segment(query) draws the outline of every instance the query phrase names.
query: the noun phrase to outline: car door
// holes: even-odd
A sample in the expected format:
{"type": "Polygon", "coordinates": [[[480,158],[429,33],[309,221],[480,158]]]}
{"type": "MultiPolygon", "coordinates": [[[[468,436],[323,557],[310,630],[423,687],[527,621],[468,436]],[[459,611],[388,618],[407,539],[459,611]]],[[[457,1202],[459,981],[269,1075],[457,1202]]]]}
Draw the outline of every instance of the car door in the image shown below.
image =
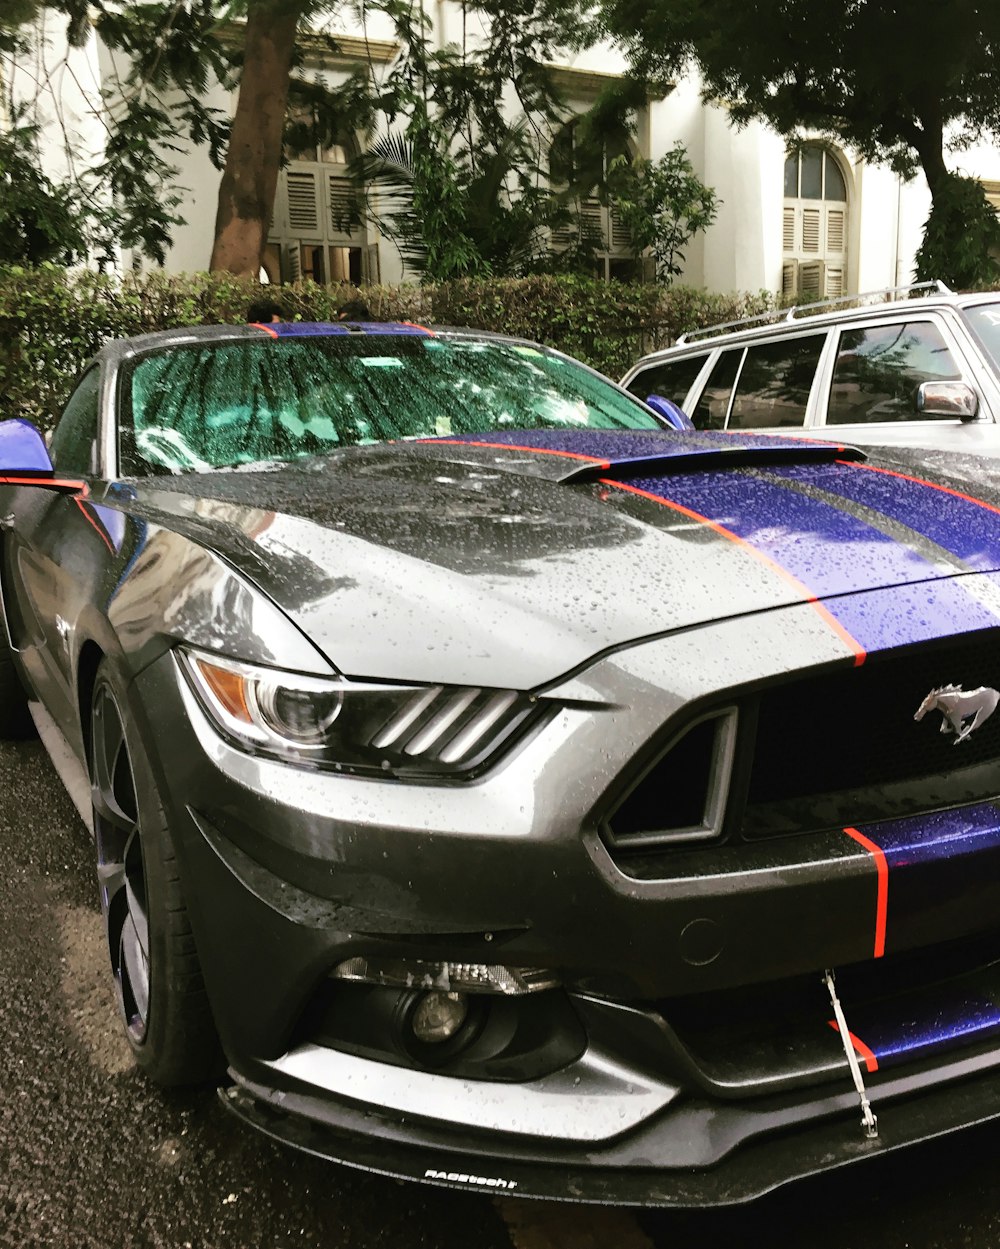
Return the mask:
{"type": "Polygon", "coordinates": [[[827,330],[785,335],[763,342],[748,342],[733,386],[725,426],[727,430],[793,432],[806,426],[819,367],[827,340],[827,330]]]}
{"type": "Polygon", "coordinates": [[[844,325],[837,330],[821,413],[828,435],[847,442],[917,446],[972,452],[1000,452],[1000,433],[988,411],[982,390],[957,339],[944,317],[929,312],[844,325]],[[978,420],[970,421],[917,411],[916,396],[921,382],[966,381],[976,391],[980,407],[978,420]]]}
{"type": "Polygon", "coordinates": [[[11,517],[3,546],[3,584],[5,612],[12,640],[31,685],[57,723],[74,723],[76,712],[73,666],[73,635],[76,624],[94,598],[114,553],[113,522],[110,512],[105,525],[93,500],[100,497],[100,436],[101,370],[96,364],[84,373],[63,411],[50,445],[50,455],[60,475],[85,482],[85,495],[62,495],[37,487],[12,488],[4,507],[11,517]]]}

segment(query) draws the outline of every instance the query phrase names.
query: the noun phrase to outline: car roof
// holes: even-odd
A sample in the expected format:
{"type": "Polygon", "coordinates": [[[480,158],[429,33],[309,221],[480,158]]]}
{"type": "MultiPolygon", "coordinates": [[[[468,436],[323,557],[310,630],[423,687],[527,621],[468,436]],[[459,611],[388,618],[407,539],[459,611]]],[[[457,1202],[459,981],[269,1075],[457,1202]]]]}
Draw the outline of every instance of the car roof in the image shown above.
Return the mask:
{"type": "MultiPolygon", "coordinates": [[[[1000,302],[1000,291],[960,293],[943,292],[932,295],[853,307],[829,307],[834,301],[795,307],[719,327],[710,327],[690,332],[697,337],[682,335],[675,344],[642,357],[633,368],[637,368],[658,360],[696,354],[706,354],[718,347],[767,339],[779,335],[827,329],[832,326],[863,320],[897,319],[902,311],[908,314],[1000,302]]],[[[864,299],[866,295],[844,297],[849,300],[864,299]]]]}
{"type": "Polygon", "coordinates": [[[283,322],[206,325],[179,327],[108,341],[95,356],[97,360],[117,363],[136,355],[168,347],[217,342],[289,338],[391,336],[443,337],[449,339],[475,340],[525,344],[547,351],[551,350],[529,340],[459,327],[429,327],[406,321],[364,322],[320,322],[287,321],[283,322]]]}

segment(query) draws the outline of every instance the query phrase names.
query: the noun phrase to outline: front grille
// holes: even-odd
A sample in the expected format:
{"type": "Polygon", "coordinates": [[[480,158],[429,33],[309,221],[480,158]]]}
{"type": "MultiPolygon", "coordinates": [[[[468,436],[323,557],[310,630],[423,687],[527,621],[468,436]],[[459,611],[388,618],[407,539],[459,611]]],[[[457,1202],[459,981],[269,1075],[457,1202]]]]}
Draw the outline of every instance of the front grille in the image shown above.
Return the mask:
{"type": "Polygon", "coordinates": [[[930,690],[953,682],[968,691],[983,685],[1000,690],[1000,629],[872,656],[860,669],[841,668],[763,691],[757,706],[757,729],[743,821],[743,835],[753,837],[878,819],[990,797],[1000,791],[1000,712],[996,713],[962,743],[940,732],[942,715],[934,710],[918,723],[912,717],[930,690]]]}

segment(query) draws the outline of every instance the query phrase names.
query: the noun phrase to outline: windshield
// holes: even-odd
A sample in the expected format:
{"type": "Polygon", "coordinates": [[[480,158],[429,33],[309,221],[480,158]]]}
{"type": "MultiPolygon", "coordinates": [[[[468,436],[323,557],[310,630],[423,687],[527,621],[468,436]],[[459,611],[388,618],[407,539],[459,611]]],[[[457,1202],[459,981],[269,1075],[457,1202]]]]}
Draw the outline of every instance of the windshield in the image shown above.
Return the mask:
{"type": "Polygon", "coordinates": [[[1000,302],[992,302],[969,307],[964,310],[980,342],[984,347],[995,370],[1000,373],[1000,302]]]}
{"type": "Polygon", "coordinates": [[[511,343],[383,334],[227,341],[177,346],[139,358],[126,372],[120,425],[122,472],[127,475],[202,471],[319,455],[344,447],[405,439],[523,429],[663,429],[663,425],[645,407],[584,367],[538,348],[511,343]]]}

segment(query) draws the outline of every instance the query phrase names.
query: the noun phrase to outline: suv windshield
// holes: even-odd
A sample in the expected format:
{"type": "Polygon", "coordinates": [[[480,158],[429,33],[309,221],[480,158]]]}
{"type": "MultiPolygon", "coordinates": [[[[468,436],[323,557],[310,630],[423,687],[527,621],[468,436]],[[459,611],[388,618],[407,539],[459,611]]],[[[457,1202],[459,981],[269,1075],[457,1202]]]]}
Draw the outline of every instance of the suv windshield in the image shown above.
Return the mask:
{"type": "Polygon", "coordinates": [[[382,334],[225,341],[175,346],[139,358],[126,371],[120,424],[122,472],[127,475],[203,471],[269,461],[287,461],[349,447],[403,439],[523,429],[662,429],[662,423],[642,405],[581,366],[539,348],[514,343],[382,334]]]}

